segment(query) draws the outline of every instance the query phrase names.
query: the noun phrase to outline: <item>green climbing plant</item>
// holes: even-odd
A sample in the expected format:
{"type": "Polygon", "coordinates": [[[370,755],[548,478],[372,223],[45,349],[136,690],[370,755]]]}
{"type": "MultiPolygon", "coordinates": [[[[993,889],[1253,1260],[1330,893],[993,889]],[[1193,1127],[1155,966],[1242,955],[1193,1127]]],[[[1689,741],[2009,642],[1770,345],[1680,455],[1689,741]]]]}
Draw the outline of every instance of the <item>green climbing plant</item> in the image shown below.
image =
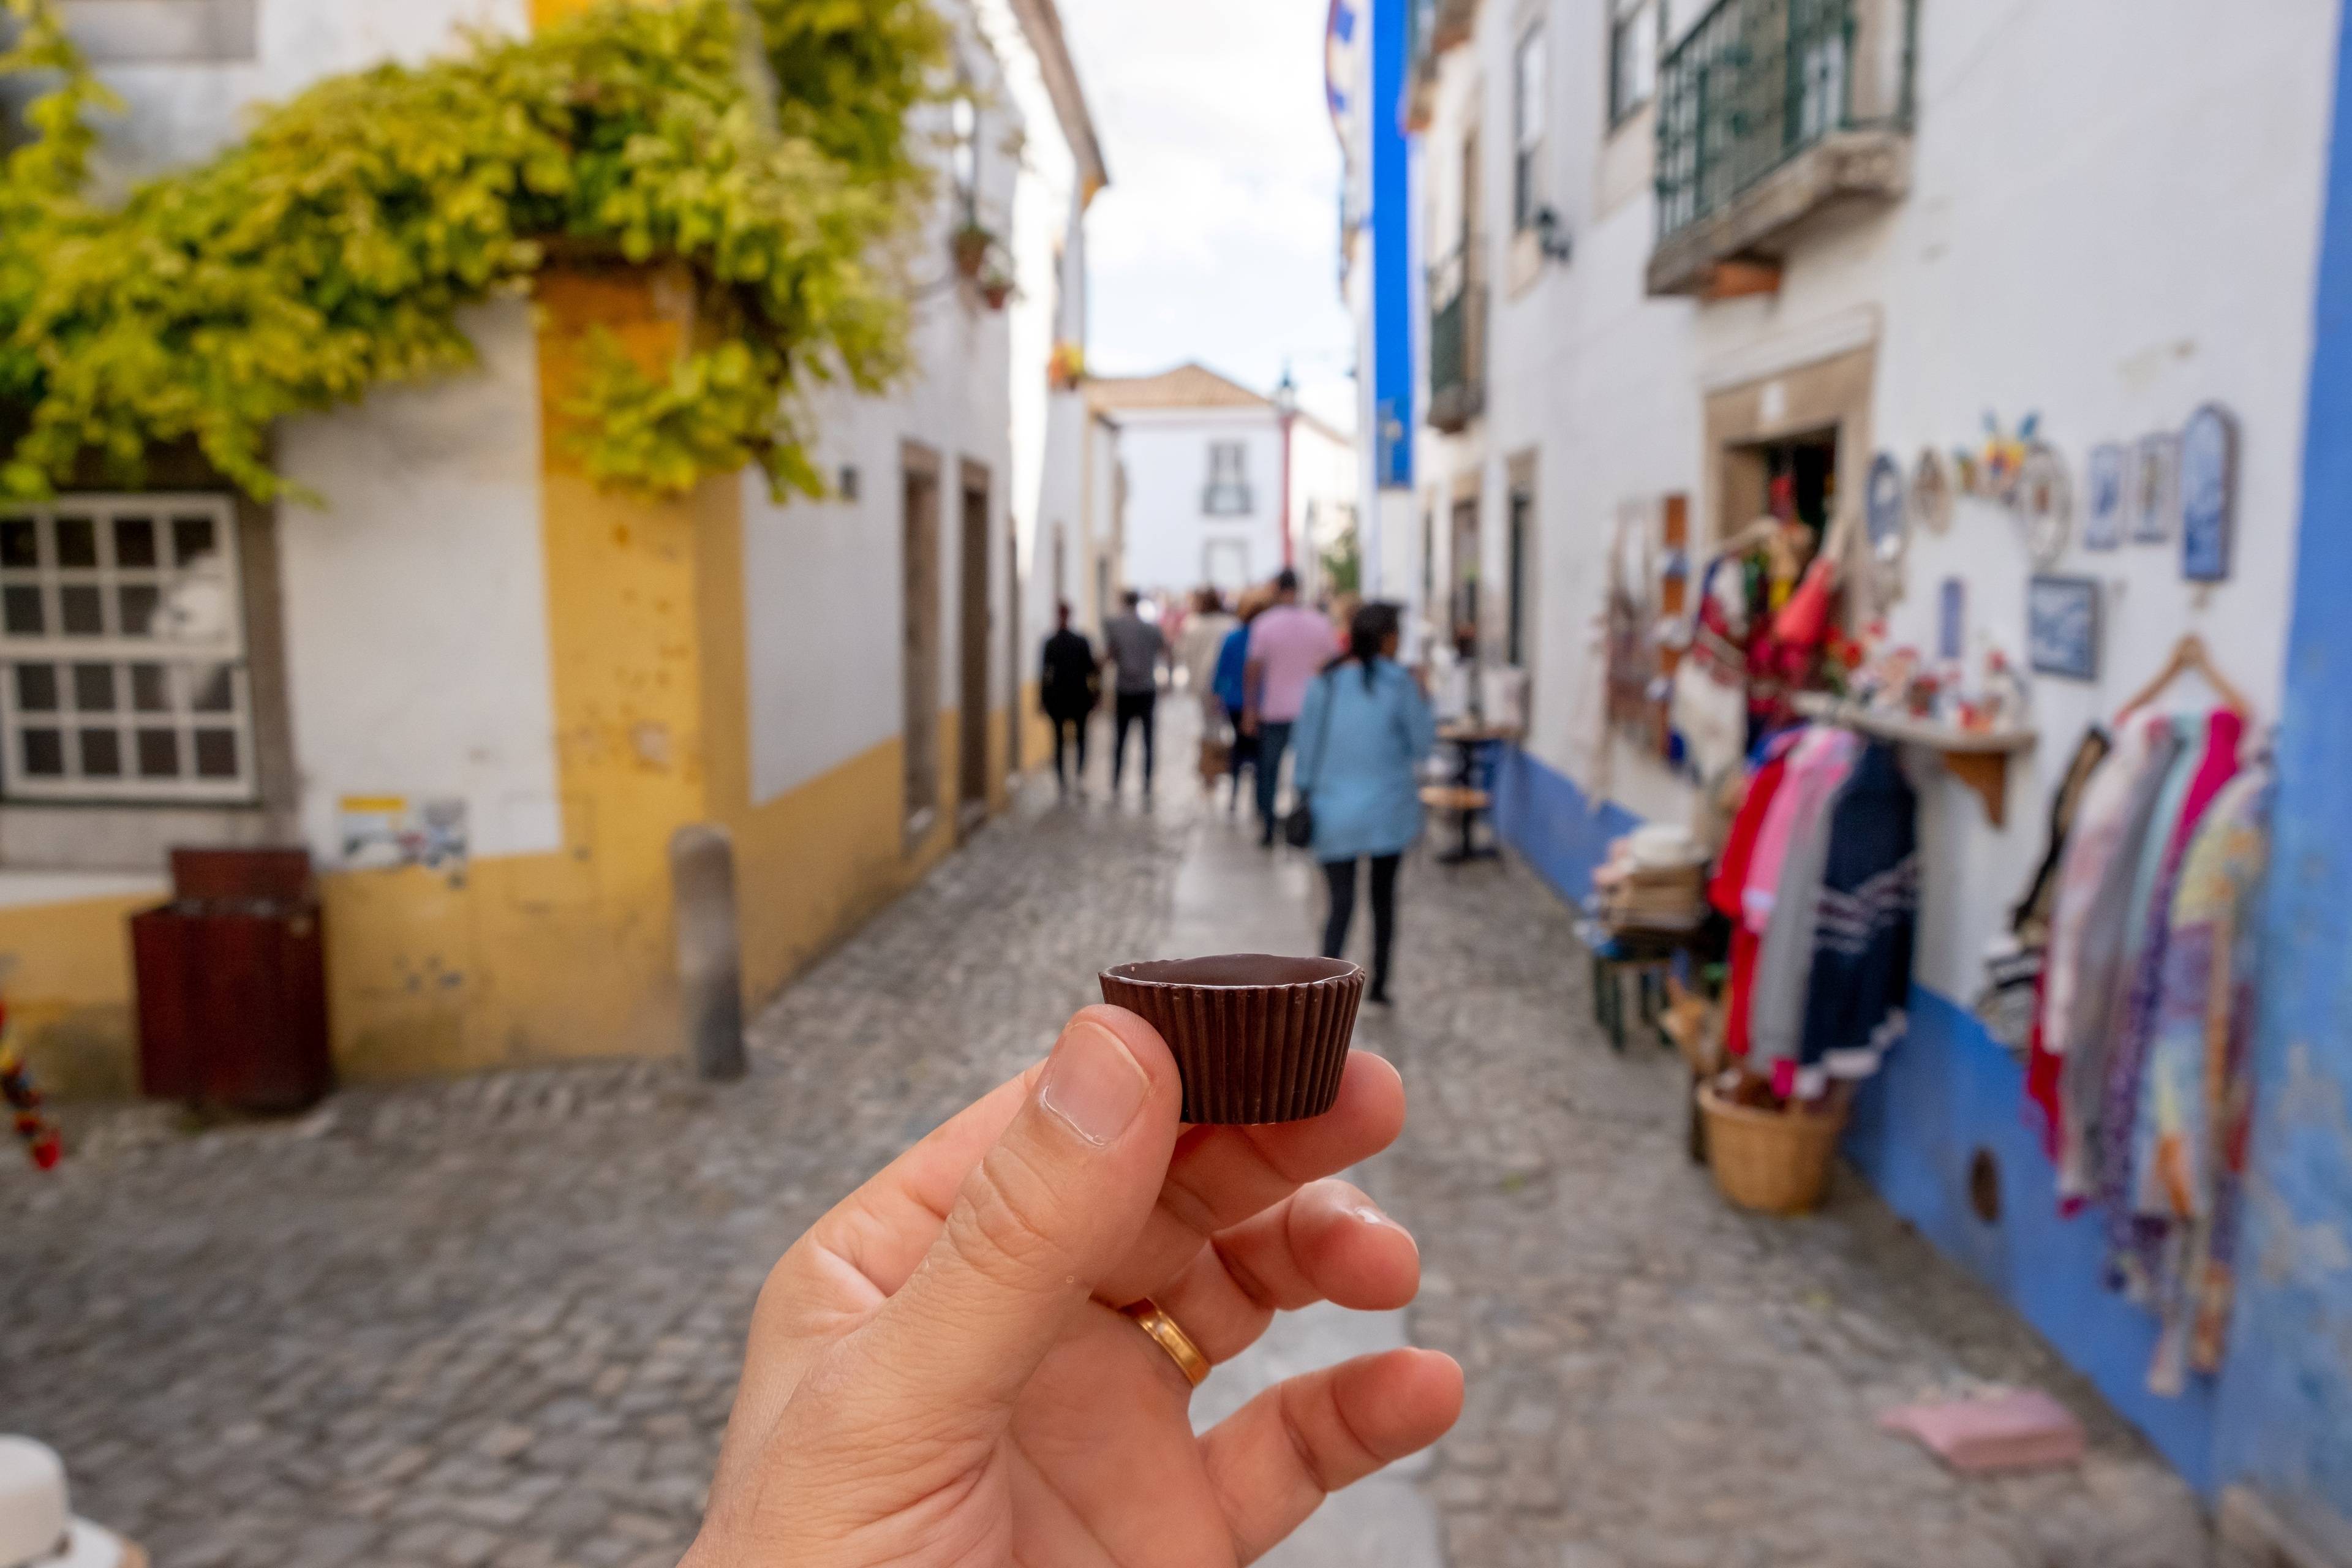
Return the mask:
{"type": "Polygon", "coordinates": [[[47,0],[5,0],[19,25],[0,72],[47,79],[24,112],[27,137],[0,165],[0,409],[7,419],[0,489],[35,497],[91,471],[135,487],[155,452],[193,443],[227,479],[260,500],[290,490],[270,457],[275,421],[356,401],[373,387],[459,371],[476,358],[459,317],[467,306],[522,290],[548,265],[675,265],[693,280],[697,331],[668,363],[648,371],[607,338],[588,343],[571,416],[586,472],[605,485],[673,496],[707,476],[760,464],[776,489],[818,489],[800,412],[812,387],[835,381],[877,392],[905,366],[907,302],[899,258],[929,189],[906,121],[936,81],[945,34],[925,0],[614,0],[522,38],[475,35],[457,56],[418,67],[392,64],[324,80],[254,117],[247,137],[203,164],[142,184],[112,205],[89,195],[94,118],[118,107],[72,47],[47,0]]]}

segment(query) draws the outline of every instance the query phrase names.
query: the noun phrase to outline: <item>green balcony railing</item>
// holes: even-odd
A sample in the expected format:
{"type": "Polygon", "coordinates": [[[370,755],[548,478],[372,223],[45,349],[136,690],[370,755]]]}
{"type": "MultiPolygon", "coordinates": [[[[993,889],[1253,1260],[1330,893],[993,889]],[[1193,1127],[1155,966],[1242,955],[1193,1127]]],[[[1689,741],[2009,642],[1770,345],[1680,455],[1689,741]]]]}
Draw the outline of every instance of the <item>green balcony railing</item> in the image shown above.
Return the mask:
{"type": "Polygon", "coordinates": [[[1429,337],[1429,422],[1440,430],[1458,431],[1484,408],[1485,288],[1474,263],[1479,250],[1475,237],[1465,237],[1462,248],[1431,269],[1427,284],[1431,308],[1429,337]]]}
{"type": "Polygon", "coordinates": [[[1835,132],[1874,128],[1908,128],[1911,112],[1910,81],[1916,0],[1717,0],[1661,62],[1658,89],[1656,177],[1658,236],[1665,237],[1721,210],[1799,153],[1835,132]],[[1877,80],[1878,27],[1889,21],[1904,29],[1892,83],[1877,80]]]}

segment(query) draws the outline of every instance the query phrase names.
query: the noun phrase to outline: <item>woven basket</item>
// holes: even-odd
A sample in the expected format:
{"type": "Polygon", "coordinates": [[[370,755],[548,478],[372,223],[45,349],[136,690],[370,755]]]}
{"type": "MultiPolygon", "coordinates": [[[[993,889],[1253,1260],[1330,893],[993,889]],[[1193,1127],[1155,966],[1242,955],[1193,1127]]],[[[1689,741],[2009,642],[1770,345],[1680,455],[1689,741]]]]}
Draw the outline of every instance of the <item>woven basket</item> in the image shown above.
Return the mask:
{"type": "Polygon", "coordinates": [[[1706,1120],[1708,1158],[1717,1186],[1727,1199],[1738,1206],[1767,1214],[1791,1215],[1817,1208],[1824,1196],[1832,1159],[1846,1118],[1847,1096],[1836,1093],[1819,1110],[1778,1111],[1736,1105],[1718,1095],[1710,1082],[1697,1088],[1698,1103],[1706,1120]]]}

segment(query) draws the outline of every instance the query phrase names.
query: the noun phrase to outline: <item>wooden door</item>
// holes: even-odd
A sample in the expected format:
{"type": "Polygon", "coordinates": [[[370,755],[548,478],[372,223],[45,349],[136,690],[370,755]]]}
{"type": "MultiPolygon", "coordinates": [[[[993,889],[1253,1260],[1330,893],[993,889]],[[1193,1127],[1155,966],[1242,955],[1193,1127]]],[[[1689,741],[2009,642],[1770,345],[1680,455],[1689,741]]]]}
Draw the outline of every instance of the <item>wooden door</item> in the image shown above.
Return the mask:
{"type": "Polygon", "coordinates": [[[958,837],[966,836],[985,818],[988,802],[991,610],[991,565],[993,556],[991,539],[989,479],[986,470],[967,462],[962,475],[960,550],[960,747],[958,837]]]}
{"type": "Polygon", "coordinates": [[[904,814],[909,842],[927,835],[937,816],[940,794],[940,481],[936,457],[909,447],[903,479],[902,539],[904,814]]]}

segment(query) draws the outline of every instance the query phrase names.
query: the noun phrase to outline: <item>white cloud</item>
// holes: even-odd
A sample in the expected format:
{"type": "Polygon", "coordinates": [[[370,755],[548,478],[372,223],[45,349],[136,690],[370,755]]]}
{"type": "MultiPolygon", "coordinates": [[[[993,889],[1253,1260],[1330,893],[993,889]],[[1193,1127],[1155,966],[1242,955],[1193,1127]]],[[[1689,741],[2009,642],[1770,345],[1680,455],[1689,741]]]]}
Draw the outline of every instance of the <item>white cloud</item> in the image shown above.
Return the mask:
{"type": "Polygon", "coordinates": [[[1089,359],[1102,372],[1133,374],[1195,358],[1264,391],[1271,388],[1289,361],[1314,411],[1344,426],[1352,424],[1352,328],[1338,292],[1336,252],[1340,154],[1325,105],[1322,75],[1325,0],[1187,0],[1172,6],[1131,0],[1060,0],[1113,180],[1096,202],[1088,226],[1093,300],[1089,359]]]}

